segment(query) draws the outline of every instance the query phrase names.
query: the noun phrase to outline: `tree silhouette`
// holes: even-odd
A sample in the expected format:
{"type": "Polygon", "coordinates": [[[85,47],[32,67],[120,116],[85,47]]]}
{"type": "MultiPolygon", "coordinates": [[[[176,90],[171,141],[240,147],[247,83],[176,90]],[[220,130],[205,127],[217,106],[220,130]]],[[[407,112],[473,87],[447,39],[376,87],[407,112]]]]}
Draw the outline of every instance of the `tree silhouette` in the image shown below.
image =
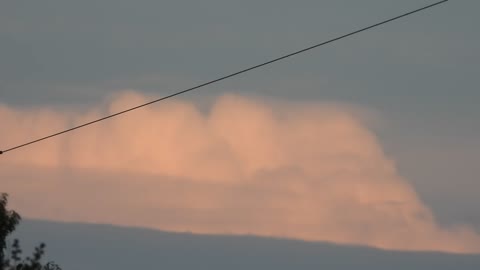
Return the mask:
{"type": "Polygon", "coordinates": [[[31,257],[21,258],[22,250],[18,239],[14,239],[9,256],[7,258],[5,253],[7,249],[7,238],[15,229],[21,219],[20,215],[15,211],[7,209],[8,199],[8,194],[2,193],[0,197],[0,270],[61,270],[60,267],[52,262],[42,265],[41,260],[44,254],[45,244],[43,243],[36,247],[31,257]]]}
{"type": "Polygon", "coordinates": [[[19,214],[12,210],[7,210],[8,198],[8,194],[2,193],[0,197],[0,262],[2,265],[5,260],[5,256],[4,252],[6,248],[6,239],[9,234],[13,232],[20,221],[21,218],[19,214]]]}

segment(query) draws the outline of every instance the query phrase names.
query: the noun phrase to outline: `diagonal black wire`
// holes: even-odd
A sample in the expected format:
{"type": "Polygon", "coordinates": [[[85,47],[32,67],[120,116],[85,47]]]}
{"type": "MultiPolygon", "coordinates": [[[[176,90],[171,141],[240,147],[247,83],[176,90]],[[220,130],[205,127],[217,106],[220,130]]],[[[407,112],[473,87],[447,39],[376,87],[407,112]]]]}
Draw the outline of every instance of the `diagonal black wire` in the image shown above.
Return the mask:
{"type": "Polygon", "coordinates": [[[202,84],[174,93],[140,105],[112,114],[84,124],[67,129],[63,131],[22,144],[2,151],[0,153],[1,154],[8,152],[54,137],[64,134],[107,119],[150,105],[200,88],[247,72],[273,63],[305,52],[348,37],[396,20],[447,2],[449,0],[443,0],[398,16],[372,25],[347,34],[338,37],[297,51],[274,59],[248,68],[242,70],[202,84]]]}

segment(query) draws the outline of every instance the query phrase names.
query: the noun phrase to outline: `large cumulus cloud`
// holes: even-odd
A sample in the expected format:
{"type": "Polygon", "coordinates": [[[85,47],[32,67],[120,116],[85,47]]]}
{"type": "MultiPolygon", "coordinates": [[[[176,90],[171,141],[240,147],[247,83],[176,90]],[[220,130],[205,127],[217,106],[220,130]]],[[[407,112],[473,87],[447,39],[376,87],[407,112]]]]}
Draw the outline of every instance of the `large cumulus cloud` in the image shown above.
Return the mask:
{"type": "MultiPolygon", "coordinates": [[[[441,228],[428,208],[420,201],[412,187],[399,175],[392,161],[385,156],[377,139],[353,109],[347,107],[312,103],[304,104],[262,100],[234,95],[225,95],[217,99],[206,112],[189,102],[177,100],[150,107],[20,150],[1,156],[0,181],[1,189],[11,193],[13,203],[25,216],[58,220],[108,223],[151,227],[165,230],[210,233],[250,234],[366,245],[390,249],[415,250],[435,250],[455,252],[480,252],[480,237],[467,227],[441,228]]],[[[128,92],[97,108],[82,112],[44,108],[26,110],[4,106],[0,107],[1,128],[0,139],[1,145],[14,145],[147,100],[143,95],[128,92]]]]}

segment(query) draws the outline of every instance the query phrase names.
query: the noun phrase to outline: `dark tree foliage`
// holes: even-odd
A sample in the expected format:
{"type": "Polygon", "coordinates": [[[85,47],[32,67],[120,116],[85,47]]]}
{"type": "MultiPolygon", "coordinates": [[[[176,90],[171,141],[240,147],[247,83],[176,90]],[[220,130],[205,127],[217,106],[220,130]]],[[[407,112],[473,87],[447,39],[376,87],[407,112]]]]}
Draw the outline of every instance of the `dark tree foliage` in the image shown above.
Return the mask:
{"type": "Polygon", "coordinates": [[[7,209],[8,198],[8,194],[2,193],[0,197],[0,263],[3,263],[5,260],[5,256],[4,252],[6,248],[6,239],[9,234],[13,232],[20,221],[21,218],[19,214],[12,210],[7,209]]]}
{"type": "Polygon", "coordinates": [[[0,270],[61,270],[59,266],[51,262],[44,265],[41,262],[46,245],[43,243],[36,247],[31,257],[22,258],[22,250],[18,239],[14,240],[11,246],[7,246],[7,236],[11,234],[19,223],[21,219],[20,215],[14,211],[7,209],[8,199],[8,194],[2,193],[0,197],[0,270]],[[8,248],[10,254],[6,254],[7,248],[8,248]]]}

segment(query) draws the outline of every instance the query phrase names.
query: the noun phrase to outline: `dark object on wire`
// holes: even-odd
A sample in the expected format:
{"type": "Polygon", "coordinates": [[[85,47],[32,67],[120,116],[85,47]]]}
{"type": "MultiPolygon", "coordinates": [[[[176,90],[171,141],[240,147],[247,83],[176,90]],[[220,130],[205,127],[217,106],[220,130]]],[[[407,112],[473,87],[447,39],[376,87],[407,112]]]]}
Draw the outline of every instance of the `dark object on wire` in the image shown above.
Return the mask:
{"type": "Polygon", "coordinates": [[[447,2],[449,0],[443,0],[429,5],[392,18],[344,35],[306,48],[271,60],[222,77],[196,86],[191,88],[168,95],[141,105],[136,106],[129,109],[118,112],[98,119],[75,127],[70,128],[60,132],[25,143],[2,151],[0,153],[1,154],[15,150],[54,137],[58,136],[95,123],[100,122],[131,111],[165,100],[203,87],[247,72],[273,63],[322,46],[368,30],[413,14],[447,2]]]}

